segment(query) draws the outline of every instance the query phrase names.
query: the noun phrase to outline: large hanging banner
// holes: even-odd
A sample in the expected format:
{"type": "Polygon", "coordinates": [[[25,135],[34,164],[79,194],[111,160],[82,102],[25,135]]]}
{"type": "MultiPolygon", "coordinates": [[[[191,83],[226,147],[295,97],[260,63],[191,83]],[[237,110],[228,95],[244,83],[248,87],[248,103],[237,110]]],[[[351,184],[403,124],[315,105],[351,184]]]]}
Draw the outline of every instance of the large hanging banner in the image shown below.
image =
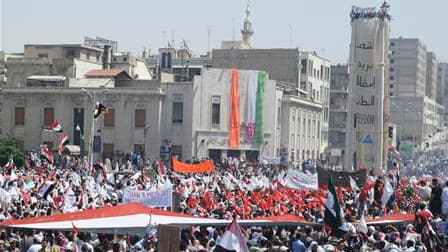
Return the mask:
{"type": "Polygon", "coordinates": [[[172,191],[170,187],[169,187],[154,191],[137,190],[133,190],[125,189],[123,193],[123,203],[137,202],[151,207],[172,207],[172,191]]]}
{"type": "Polygon", "coordinates": [[[240,116],[240,102],[239,79],[239,73],[237,69],[232,69],[232,74],[231,97],[231,110],[230,121],[229,140],[229,144],[230,148],[238,148],[240,145],[240,127],[241,123],[240,116]]]}
{"type": "Polygon", "coordinates": [[[318,178],[317,173],[314,174],[302,172],[303,171],[289,169],[286,175],[283,180],[280,181],[281,184],[292,189],[300,190],[304,189],[313,190],[318,190],[318,178]]]}
{"type": "Polygon", "coordinates": [[[202,163],[196,164],[189,164],[183,163],[174,158],[173,159],[173,165],[174,171],[178,172],[187,173],[198,173],[213,172],[214,170],[214,165],[213,160],[208,160],[202,163]]]}

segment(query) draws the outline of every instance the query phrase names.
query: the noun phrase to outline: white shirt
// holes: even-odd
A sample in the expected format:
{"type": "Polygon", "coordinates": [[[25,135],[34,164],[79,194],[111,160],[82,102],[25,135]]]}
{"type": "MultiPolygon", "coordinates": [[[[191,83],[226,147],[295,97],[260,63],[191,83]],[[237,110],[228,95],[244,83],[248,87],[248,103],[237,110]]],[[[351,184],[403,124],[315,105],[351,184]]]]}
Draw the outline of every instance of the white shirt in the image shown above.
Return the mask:
{"type": "Polygon", "coordinates": [[[448,187],[444,187],[444,188],[441,195],[442,206],[443,207],[441,208],[445,210],[444,212],[448,212],[448,187]]]}
{"type": "Polygon", "coordinates": [[[27,252],[39,252],[40,249],[41,251],[42,247],[40,244],[34,244],[32,245],[28,248],[27,252]]]}

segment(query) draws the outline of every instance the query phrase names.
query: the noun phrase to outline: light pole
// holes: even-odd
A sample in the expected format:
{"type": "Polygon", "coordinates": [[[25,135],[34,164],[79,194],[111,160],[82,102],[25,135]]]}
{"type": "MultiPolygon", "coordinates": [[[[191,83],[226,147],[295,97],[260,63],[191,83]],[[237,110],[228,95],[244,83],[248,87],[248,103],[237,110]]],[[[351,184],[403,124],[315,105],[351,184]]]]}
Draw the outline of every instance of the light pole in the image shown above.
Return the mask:
{"type": "MultiPolygon", "coordinates": [[[[93,167],[93,137],[94,133],[95,121],[94,117],[91,114],[91,121],[92,119],[91,128],[89,139],[88,154],[88,161],[90,165],[90,168],[93,167]]],[[[80,89],[91,98],[93,105],[94,109],[96,105],[95,102],[96,96],[95,89],[93,89],[93,94],[88,91],[84,88],[80,89]]]]}
{"type": "Polygon", "coordinates": [[[80,138],[80,152],[81,158],[83,157],[85,150],[85,141],[83,133],[81,128],[78,123],[75,128],[75,130],[79,132],[80,138]]]}

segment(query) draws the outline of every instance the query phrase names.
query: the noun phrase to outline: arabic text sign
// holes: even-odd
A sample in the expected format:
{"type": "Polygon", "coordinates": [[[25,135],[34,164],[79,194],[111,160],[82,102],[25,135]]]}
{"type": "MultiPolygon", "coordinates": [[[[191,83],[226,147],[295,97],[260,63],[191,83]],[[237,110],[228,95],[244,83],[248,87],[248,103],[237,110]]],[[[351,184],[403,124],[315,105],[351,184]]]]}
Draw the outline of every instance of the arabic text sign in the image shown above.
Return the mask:
{"type": "Polygon", "coordinates": [[[172,193],[171,188],[166,188],[159,190],[155,191],[133,190],[124,190],[123,195],[123,203],[136,202],[152,207],[172,207],[172,193]]]}
{"type": "Polygon", "coordinates": [[[304,189],[317,190],[318,188],[318,180],[317,173],[315,174],[310,174],[299,171],[291,170],[289,170],[285,179],[286,185],[287,186],[293,189],[304,189]]]}

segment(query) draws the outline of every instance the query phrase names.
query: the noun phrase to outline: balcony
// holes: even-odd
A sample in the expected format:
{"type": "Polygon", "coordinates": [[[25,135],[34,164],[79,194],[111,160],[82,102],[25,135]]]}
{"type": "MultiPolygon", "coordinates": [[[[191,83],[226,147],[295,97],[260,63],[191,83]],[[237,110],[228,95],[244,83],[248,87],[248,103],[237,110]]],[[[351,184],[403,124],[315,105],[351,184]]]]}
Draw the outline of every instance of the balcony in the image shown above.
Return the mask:
{"type": "Polygon", "coordinates": [[[330,121],[329,125],[330,131],[346,131],[346,123],[332,122],[330,121]]]}

